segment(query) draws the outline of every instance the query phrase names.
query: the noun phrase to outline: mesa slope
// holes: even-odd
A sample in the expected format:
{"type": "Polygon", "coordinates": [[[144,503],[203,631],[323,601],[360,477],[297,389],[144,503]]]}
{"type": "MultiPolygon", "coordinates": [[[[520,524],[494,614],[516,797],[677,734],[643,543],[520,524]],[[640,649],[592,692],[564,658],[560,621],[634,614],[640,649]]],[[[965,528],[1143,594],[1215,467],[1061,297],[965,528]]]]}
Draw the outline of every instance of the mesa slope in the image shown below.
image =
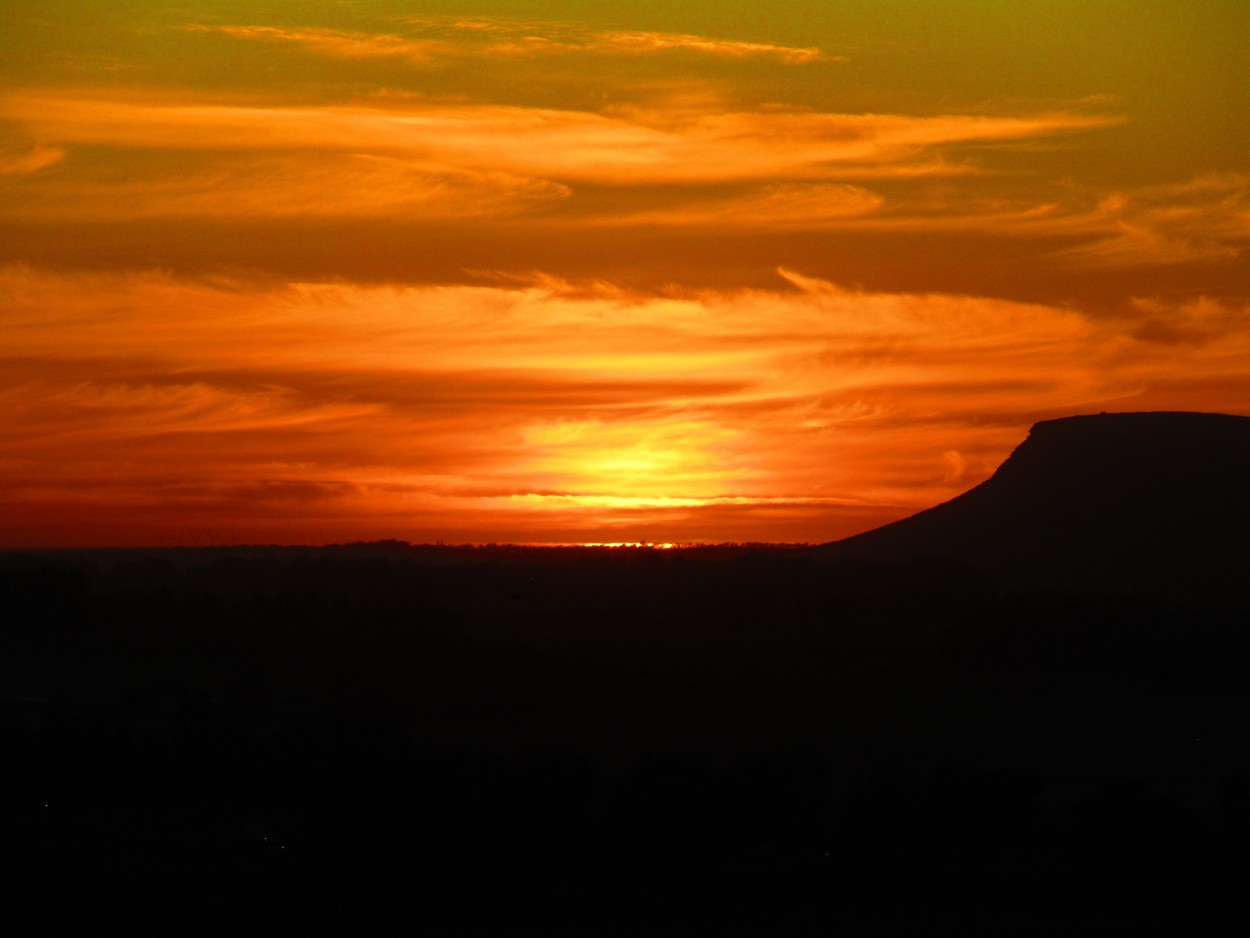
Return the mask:
{"type": "Polygon", "coordinates": [[[827,557],[884,560],[940,558],[978,569],[1013,585],[1146,590],[1186,594],[1207,591],[1213,596],[1232,589],[1247,560],[1246,534],[1250,515],[1250,417],[1200,413],[1156,412],[1088,415],[1039,422],[990,479],[954,499],[896,523],[819,548],[827,557]]]}

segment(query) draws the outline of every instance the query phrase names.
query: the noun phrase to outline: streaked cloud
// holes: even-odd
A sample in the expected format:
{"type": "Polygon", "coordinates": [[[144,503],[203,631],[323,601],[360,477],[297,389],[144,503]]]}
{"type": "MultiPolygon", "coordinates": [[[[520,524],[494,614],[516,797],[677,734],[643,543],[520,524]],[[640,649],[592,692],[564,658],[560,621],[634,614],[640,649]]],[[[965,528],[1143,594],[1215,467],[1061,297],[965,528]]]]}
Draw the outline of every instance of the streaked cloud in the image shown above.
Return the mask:
{"type": "MultiPolygon", "coordinates": [[[[1237,261],[1250,243],[1250,179],[1237,175],[1201,177],[1184,183],[1103,194],[1057,190],[1052,201],[1041,202],[999,197],[959,198],[949,193],[937,198],[924,195],[888,204],[884,198],[863,202],[865,211],[820,211],[819,187],[811,187],[813,203],[808,210],[796,213],[799,219],[806,217],[813,228],[833,226],[891,232],[991,233],[1024,238],[1064,238],[1078,242],[1047,257],[1068,266],[1107,270],[1237,261]]],[[[742,199],[743,217],[751,217],[750,199],[742,199]]],[[[788,214],[778,205],[777,221],[788,214]]],[[[795,203],[803,200],[796,187],[795,203]]]]}
{"type": "Polygon", "coordinates": [[[604,218],[605,223],[616,224],[675,226],[717,226],[723,228],[817,228],[835,222],[862,217],[880,209],[885,201],[882,196],[860,186],[830,183],[780,184],[728,198],[688,202],[667,208],[641,212],[633,216],[604,218]]]}
{"type": "Polygon", "coordinates": [[[687,108],[616,108],[609,113],[406,101],[321,107],[261,106],[153,96],[107,97],[28,91],[0,99],[0,116],[36,140],[44,163],[89,148],[92,156],[72,159],[53,177],[37,177],[8,193],[6,214],[12,217],[103,218],[201,215],[254,217],[314,215],[468,218],[536,209],[546,218],[552,201],[567,201],[559,216],[568,222],[602,223],[602,208],[577,200],[578,187],[633,187],[638,193],[606,219],[637,225],[731,224],[740,227],[815,225],[872,214],[883,197],[841,180],[966,175],[973,167],[944,157],[941,150],[967,144],[1029,140],[1104,127],[1114,119],[1076,114],[1047,114],[1024,117],[861,115],[785,111],[721,112],[687,108]],[[149,155],[144,175],[99,148],[126,148],[149,155]],[[668,193],[643,193],[645,186],[689,186],[675,201],[668,193]],[[698,187],[737,185],[743,189],[713,197],[698,187]]]}
{"type": "Polygon", "coordinates": [[[527,21],[487,2],[465,15],[416,15],[403,4],[253,5],[248,11],[97,4],[83,17],[12,15],[0,110],[0,542],[150,542],[234,526],[240,539],[311,541],[384,536],[478,540],[826,539],[870,526],[957,493],[985,476],[1036,419],[1092,410],[1173,409],[1245,411],[1248,392],[1250,173],[1242,112],[1244,17],[1177,8],[1138,16],[1131,31],[1105,9],[1054,18],[1039,0],[1018,16],[950,19],[919,4],[904,21],[859,4],[828,4],[815,19],[782,3],[763,17],[749,4],[565,12],[527,21]]]}
{"type": "Polygon", "coordinates": [[[530,530],[529,540],[579,540],[716,539],[749,516],[782,540],[820,540],[881,522],[953,495],[987,475],[1035,419],[1076,411],[1133,409],[1181,375],[1203,374],[1219,384],[1204,391],[1207,408],[1238,411],[1250,390],[1247,310],[1200,300],[1181,307],[1141,299],[1135,315],[1113,322],[1091,320],[1069,309],[966,296],[863,293],[787,270],[772,291],[638,293],[610,284],[572,284],[548,276],[510,285],[421,287],[190,281],[159,274],[61,274],[11,266],[0,275],[4,517],[3,542],[19,543],[26,524],[56,531],[67,517],[128,518],[140,541],[170,535],[168,519],[212,518],[252,539],[363,536],[384,518],[390,534],[417,539],[530,530]],[[1158,321],[1195,333],[1170,340],[1151,331],[1158,321]]]}
{"type": "Polygon", "coordinates": [[[187,31],[219,34],[236,39],[295,44],[315,53],[348,58],[398,58],[424,62],[438,54],[449,54],[454,47],[440,40],[405,37],[389,34],[368,33],[315,27],[295,28],[271,26],[224,25],[216,26],[195,24],[184,27],[187,31]]]}
{"type": "Polygon", "coordinates": [[[40,172],[62,161],[66,155],[66,150],[56,147],[37,146],[17,152],[0,149],[0,176],[24,176],[40,172]]]}
{"type": "Polygon", "coordinates": [[[62,221],[140,219],[167,217],[314,219],[324,216],[343,218],[417,217],[427,220],[465,221],[484,216],[508,216],[568,197],[572,191],[564,184],[502,172],[462,170],[398,157],[371,154],[327,153],[313,160],[276,152],[265,157],[216,158],[182,163],[176,173],[154,171],[145,178],[99,171],[55,180],[44,186],[14,194],[5,213],[12,218],[56,217],[62,221]]]}
{"type": "Polygon", "coordinates": [[[1101,227],[1104,237],[1066,250],[1065,257],[1081,265],[1110,268],[1226,261],[1237,259],[1250,243],[1250,177],[1231,174],[1200,177],[1179,185],[1149,187],[1129,192],[1117,192],[1102,198],[1087,220],[1091,227],[1101,227]]]}
{"type": "Polygon", "coordinates": [[[643,53],[680,50],[734,58],[763,57],[774,57],[786,63],[802,64],[820,61],[838,61],[840,57],[823,55],[819,49],[812,47],[799,48],[768,43],[735,41],[695,35],[651,32],[602,32],[595,35],[580,48],[593,52],[606,51],[614,52],[643,53]]]}
{"type": "Polygon", "coordinates": [[[1202,345],[1223,340],[1231,335],[1250,334],[1250,304],[1239,304],[1199,295],[1180,302],[1153,297],[1141,297],[1133,299],[1131,319],[1137,323],[1132,333],[1139,340],[1167,345],[1202,345]]]}
{"type": "Polygon", "coordinates": [[[631,56],[678,52],[730,58],[771,58],[787,64],[805,64],[820,61],[838,61],[840,57],[823,55],[818,48],[650,31],[597,31],[574,25],[551,22],[529,22],[503,19],[475,20],[450,17],[412,17],[404,22],[415,34],[374,33],[323,28],[197,24],[184,27],[190,31],[216,33],[237,39],[290,43],[319,54],[351,58],[404,58],[423,63],[435,57],[579,54],[631,56]]]}

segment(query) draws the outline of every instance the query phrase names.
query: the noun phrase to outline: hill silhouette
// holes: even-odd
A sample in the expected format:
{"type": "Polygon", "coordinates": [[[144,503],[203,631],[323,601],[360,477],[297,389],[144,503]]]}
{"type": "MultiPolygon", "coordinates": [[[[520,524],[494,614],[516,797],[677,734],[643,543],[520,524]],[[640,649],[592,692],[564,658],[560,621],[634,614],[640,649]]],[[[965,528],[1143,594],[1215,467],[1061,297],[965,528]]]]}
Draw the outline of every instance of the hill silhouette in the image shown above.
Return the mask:
{"type": "Polygon", "coordinates": [[[1079,417],[1040,423],[991,479],[959,498],[889,527],[821,548],[737,544],[683,550],[355,544],[321,548],[242,547],[0,552],[0,749],[14,769],[0,774],[0,823],[15,870],[0,881],[0,907],[24,935],[79,932],[105,918],[126,922],[128,934],[396,935],[432,931],[618,935],[954,934],[1087,935],[1153,927],[1192,935],[1244,917],[1250,826],[1249,608],[1244,594],[1250,418],[1168,413],[1079,417]]]}
{"type": "Polygon", "coordinates": [[[1236,587],[1248,558],[1246,535],[1250,521],[1250,417],[1200,413],[1150,412],[1088,415],[1039,422],[991,478],[962,495],[904,520],[819,548],[828,557],[895,561],[933,557],[974,567],[1012,585],[1059,589],[1128,590],[1218,598],[1236,587]]]}

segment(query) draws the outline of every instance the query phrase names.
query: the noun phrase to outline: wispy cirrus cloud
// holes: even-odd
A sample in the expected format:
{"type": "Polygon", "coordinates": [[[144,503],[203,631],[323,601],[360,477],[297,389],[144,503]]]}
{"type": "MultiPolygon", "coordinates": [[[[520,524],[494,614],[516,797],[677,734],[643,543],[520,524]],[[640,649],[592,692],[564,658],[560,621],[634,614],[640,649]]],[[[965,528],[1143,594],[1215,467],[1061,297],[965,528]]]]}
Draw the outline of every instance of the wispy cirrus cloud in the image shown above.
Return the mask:
{"type": "Polygon", "coordinates": [[[422,63],[436,57],[572,55],[582,54],[631,56],[678,52],[734,59],[769,58],[788,64],[804,64],[821,61],[838,61],[841,57],[826,55],[816,48],[653,31],[597,30],[566,23],[444,17],[412,17],[405,20],[413,35],[403,35],[309,27],[285,27],[246,25],[212,25],[196,24],[185,27],[189,31],[219,34],[241,40],[289,43],[314,53],[347,58],[403,58],[422,63]]]}
{"type": "Polygon", "coordinates": [[[297,155],[272,153],[258,157],[249,155],[182,163],[175,174],[155,170],[143,178],[103,171],[89,172],[14,193],[4,214],[13,219],[36,219],[54,216],[62,221],[155,219],[165,217],[241,219],[313,220],[321,218],[364,219],[404,217],[466,222],[485,217],[507,217],[570,197],[568,185],[499,171],[471,171],[394,156],[329,152],[311,160],[297,155]]]}
{"type": "Polygon", "coordinates": [[[968,296],[865,293],[786,270],[777,290],[636,292],[611,284],[572,284],[548,276],[509,285],[420,287],[189,281],[162,274],[58,274],[12,266],[0,272],[0,405],[4,444],[0,459],[0,541],[20,542],[24,524],[61,532],[67,519],[125,519],[141,541],[170,523],[209,516],[255,540],[376,536],[461,537],[496,538],[525,529],[529,539],[580,540],[715,538],[748,518],[781,539],[820,540],[879,523],[953,495],[984,477],[1037,419],[1064,413],[1149,407],[1165,398],[1238,413],[1249,393],[1250,311],[1200,299],[1182,307],[1145,299],[1129,319],[1095,322],[1069,309],[968,296]],[[1190,331],[1170,338],[1157,332],[1161,321],[1190,331]]]}
{"type": "Polygon", "coordinates": [[[7,161],[3,215],[15,219],[273,218],[326,217],[469,221],[497,217],[584,228],[723,228],[741,231],[859,230],[889,232],[994,234],[1068,241],[1045,261],[1074,269],[1110,269],[1235,261],[1250,241],[1250,183],[1236,175],[1202,177],[1183,184],[1100,194],[1052,186],[1050,202],[994,195],[994,186],[898,190],[878,183],[983,177],[984,145],[1025,145],[1115,125],[1117,117],[1060,112],[1015,116],[832,114],[798,110],[726,111],[685,100],[597,112],[445,103],[405,98],[332,106],[272,106],[136,94],[124,98],[32,90],[0,97],[0,117],[33,145],[7,161]],[[105,164],[66,157],[79,149],[128,148],[148,155],[141,177],[117,161],[105,164]]]}
{"type": "MultiPolygon", "coordinates": [[[[796,204],[804,199],[799,193],[808,190],[814,204],[795,214],[795,224],[807,220],[811,227],[836,227],[885,232],[955,233],[991,233],[1015,237],[1059,238],[1076,243],[1045,255],[1046,260],[1077,268],[1111,270],[1237,261],[1250,244],[1250,178],[1231,174],[1199,177],[1188,182],[1105,193],[1056,188],[1050,189],[1051,201],[1034,201],[989,195],[971,196],[949,193],[936,197],[923,194],[889,204],[886,199],[848,198],[847,211],[821,211],[821,184],[793,187],[796,204]],[[850,210],[858,201],[865,211],[850,210]]],[[[747,194],[740,199],[744,217],[750,217],[753,196],[747,194]]],[[[699,205],[689,205],[689,218],[699,217],[699,205]]],[[[955,175],[957,166],[945,167],[944,175],[955,175]]],[[[779,210],[778,223],[788,213],[779,210]]]]}
{"type": "Polygon", "coordinates": [[[289,44],[303,48],[314,53],[344,58],[398,58],[424,63],[439,55],[451,55],[457,47],[443,40],[399,36],[394,34],[361,32],[315,27],[294,28],[258,25],[209,25],[196,24],[183,27],[187,31],[222,35],[233,39],[289,44]]]}
{"type": "Polygon", "coordinates": [[[928,148],[956,144],[1022,140],[1100,128],[1116,122],[1111,118],[1072,114],[1047,114],[1023,117],[865,115],[775,111],[708,114],[625,108],[607,114],[502,106],[463,106],[413,102],[396,107],[270,107],[29,94],[12,96],[0,103],[0,115],[48,138],[69,143],[124,145],[152,149],[309,149],[416,153],[457,165],[604,182],[752,179],[783,175],[821,178],[827,166],[902,162],[928,148]]]}
{"type": "Polygon", "coordinates": [[[62,161],[68,153],[63,148],[37,145],[28,149],[17,151],[0,149],[0,176],[23,176],[38,173],[62,161]]]}
{"type": "Polygon", "coordinates": [[[1150,43],[1089,18],[1091,45],[1071,69],[1034,69],[1073,41],[1066,24],[1012,36],[1013,60],[988,22],[933,43],[937,21],[896,22],[851,11],[746,18],[684,8],[668,33],[646,11],[568,12],[569,20],[409,14],[394,3],[226,13],[113,7],[70,28],[45,17],[14,17],[10,77],[0,95],[0,541],[147,541],[173,523],[237,524],[249,539],[319,541],[360,537],[593,540],[837,537],[946,498],[985,476],[1035,419],[1095,409],[1244,410],[1250,397],[1246,254],[1250,191],[1237,129],[1235,22],[1221,18],[1205,38],[1157,17],[1150,43]],[[1166,90],[1155,81],[1159,48],[1180,71],[1166,90]]]}
{"type": "Polygon", "coordinates": [[[1094,270],[1111,270],[1236,261],[1250,245],[1250,178],[1236,174],[1203,175],[1181,183],[1147,186],[1108,192],[1068,189],[1051,190],[1056,199],[1041,203],[984,198],[976,202],[938,202],[911,206],[911,215],[873,218],[866,224],[882,228],[942,231],[991,230],[1018,236],[1066,237],[1078,242],[1051,255],[1066,265],[1094,270]]]}
{"type": "Polygon", "coordinates": [[[1119,268],[1149,265],[1168,265],[1236,260],[1250,244],[1250,178],[1234,174],[1202,176],[1178,185],[1156,186],[1107,194],[1082,221],[1098,231],[1103,236],[1065,251],[1063,257],[1077,264],[1097,268],[1119,268]]]}
{"type": "Polygon", "coordinates": [[[1169,301],[1154,297],[1137,297],[1132,300],[1132,318],[1137,324],[1131,334],[1141,341],[1179,346],[1198,346],[1220,341],[1230,335],[1239,333],[1250,334],[1250,306],[1203,296],[1199,296],[1180,301],[1169,301]]]}
{"type": "Polygon", "coordinates": [[[603,216],[604,224],[650,226],[713,226],[730,229],[751,228],[785,229],[790,228],[810,229],[861,218],[879,210],[886,201],[881,195],[860,186],[832,183],[790,184],[768,186],[730,197],[689,201],[663,208],[644,211],[631,215],[603,216]]]}
{"type": "Polygon", "coordinates": [[[769,43],[728,40],[697,35],[639,31],[607,31],[586,34],[579,38],[549,38],[542,36],[528,36],[487,47],[495,53],[509,51],[522,54],[549,52],[636,55],[669,52],[688,52],[733,59],[741,59],[762,57],[775,59],[787,64],[805,64],[822,61],[843,61],[842,57],[827,55],[813,47],[794,47],[769,43]]]}

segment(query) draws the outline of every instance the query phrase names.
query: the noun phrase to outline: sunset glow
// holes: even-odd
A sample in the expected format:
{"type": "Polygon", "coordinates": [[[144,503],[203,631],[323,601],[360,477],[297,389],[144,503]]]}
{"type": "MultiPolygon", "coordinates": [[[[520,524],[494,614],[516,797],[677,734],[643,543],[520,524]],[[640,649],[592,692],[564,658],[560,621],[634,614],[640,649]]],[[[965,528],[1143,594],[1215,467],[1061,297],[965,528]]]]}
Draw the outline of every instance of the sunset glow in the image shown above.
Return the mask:
{"type": "Polygon", "coordinates": [[[1250,12],[1239,0],[1165,4],[883,2],[855,12],[822,2],[597,5],[566,2],[292,4],[209,2],[190,7],[17,0],[0,18],[0,546],[312,543],[388,538],[414,541],[631,544],[834,540],[948,499],[984,479],[1039,419],[1107,410],[1200,410],[1250,414],[1250,83],[1244,71],[1250,12]]]}

